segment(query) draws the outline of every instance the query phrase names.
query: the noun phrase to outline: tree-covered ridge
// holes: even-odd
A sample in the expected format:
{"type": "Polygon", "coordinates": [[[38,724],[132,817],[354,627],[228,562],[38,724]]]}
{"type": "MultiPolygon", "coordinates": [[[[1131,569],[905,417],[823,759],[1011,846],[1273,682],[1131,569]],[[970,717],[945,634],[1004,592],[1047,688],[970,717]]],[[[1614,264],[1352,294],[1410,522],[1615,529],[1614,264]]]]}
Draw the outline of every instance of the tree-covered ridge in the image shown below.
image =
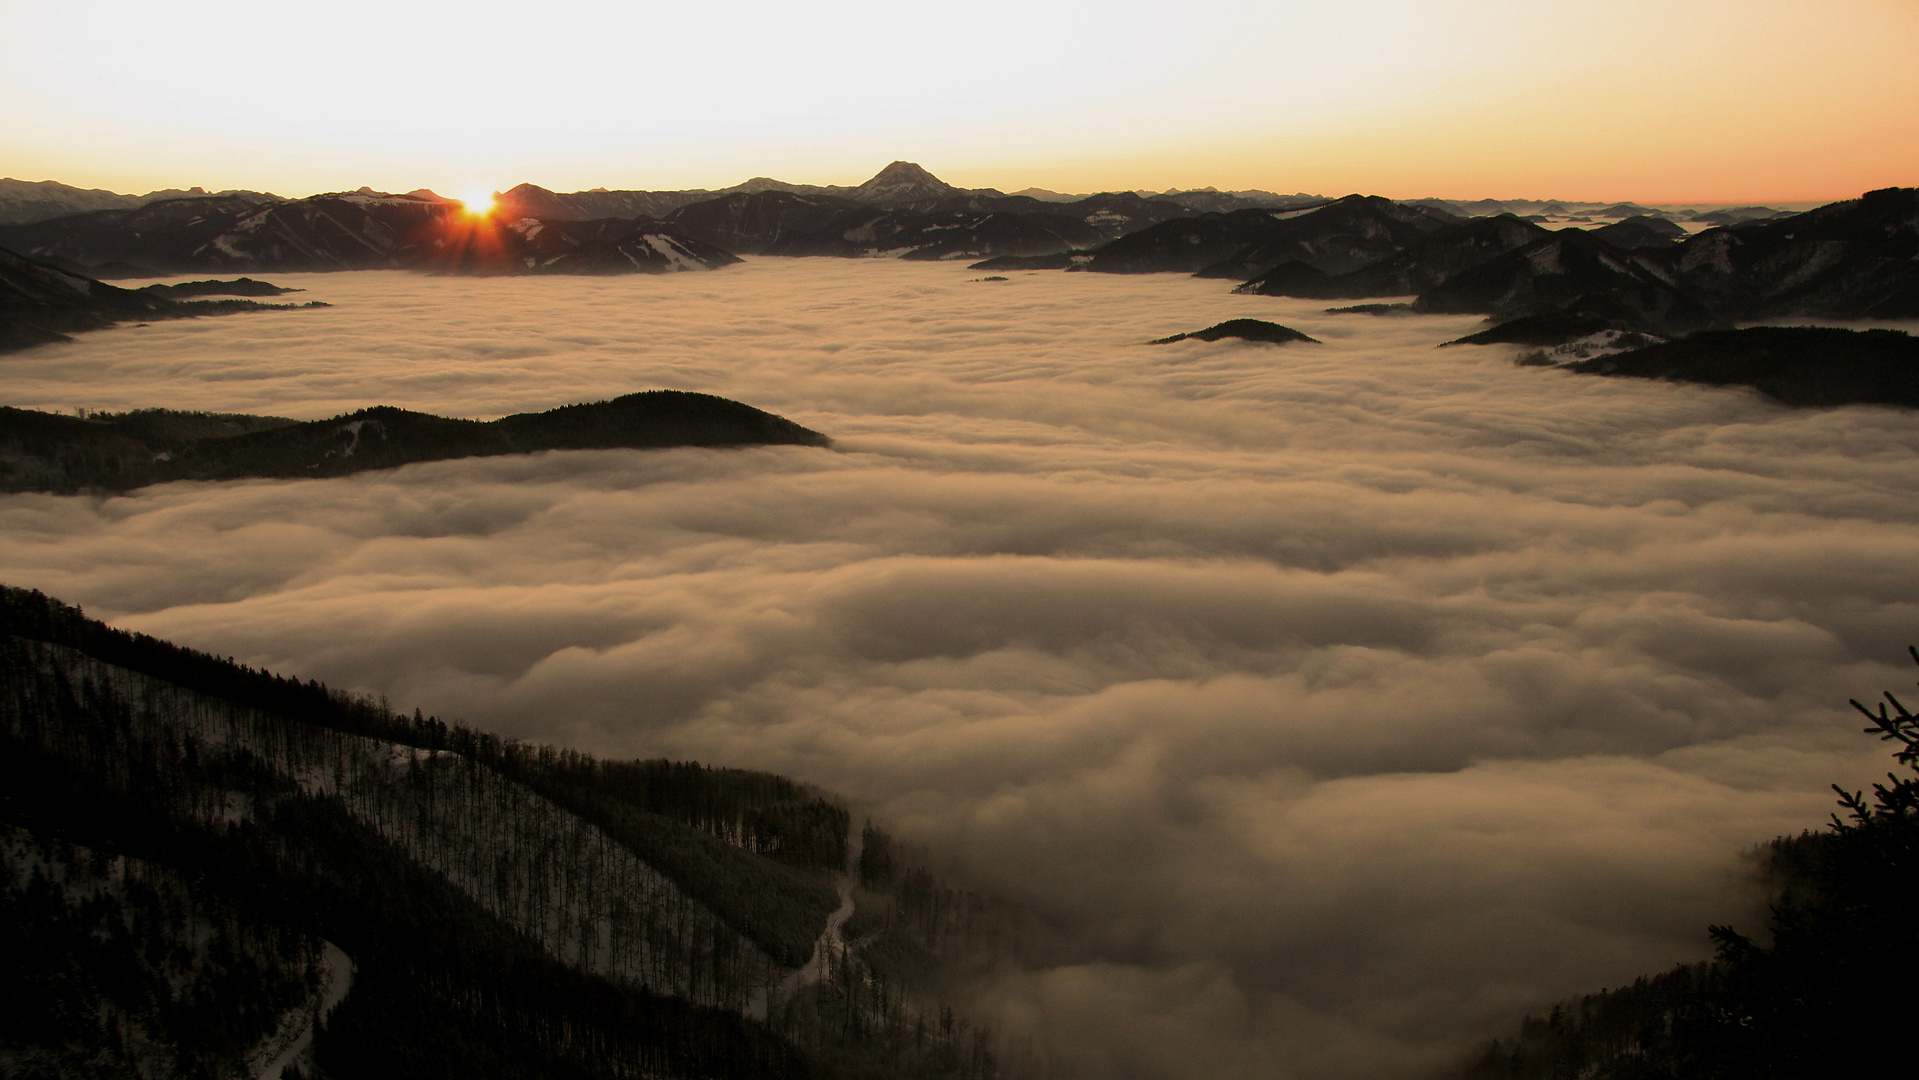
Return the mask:
{"type": "MultiPolygon", "coordinates": [[[[603,762],[581,753],[523,744],[417,713],[411,720],[391,713],[381,703],[334,691],[316,681],[303,682],[88,619],[81,610],[36,592],[0,587],[0,634],[63,646],[94,660],[231,704],[298,723],[454,758],[520,783],[612,835],[722,915],[788,967],[803,963],[838,897],[822,876],[844,869],[848,812],[823,795],[771,774],[663,761],[603,762]]],[[[447,767],[445,759],[428,758],[423,775],[428,778],[447,767]]]]}
{"type": "MultiPolygon", "coordinates": [[[[280,943],[279,952],[221,946],[204,968],[218,998],[258,1000],[260,1013],[218,1039],[200,1037],[195,1014],[116,1005],[127,1051],[100,1066],[121,1074],[132,1059],[200,1062],[178,1075],[239,1076],[284,1047],[307,1076],[920,1076],[980,1080],[1002,1074],[991,1031],[970,1026],[916,982],[908,984],[822,929],[847,892],[849,813],[827,795],[776,776],[686,763],[609,761],[520,743],[302,682],[110,627],[39,593],[0,588],[0,823],[20,839],[8,865],[73,863],[76,844],[107,859],[137,859],[208,912],[149,934],[141,955],[178,951],[181,925],[223,925],[224,941],[280,943]],[[315,955],[352,960],[351,988],[330,1012],[316,1005],[315,955]]],[[[138,964],[109,993],[61,974],[69,950],[41,948],[30,982],[59,1016],[101,1016],[102,1002],[158,1000],[138,964]]],[[[20,940],[67,941],[80,903],[21,872],[1,881],[4,931],[20,940]]],[[[68,1062],[45,1075],[82,1076],[95,1037],[68,1025],[0,1029],[0,1074],[15,1075],[26,1061],[68,1062]]],[[[117,900],[91,913],[95,921],[133,918],[117,900]]]]}
{"type": "Polygon", "coordinates": [[[1775,839],[1762,854],[1775,891],[1763,941],[1726,926],[1711,927],[1718,957],[1555,1006],[1547,1017],[1528,1017],[1517,1036],[1488,1044],[1460,1074],[1470,1080],[1736,1080],[1796,1080],[1833,1075],[1873,1075],[1911,1058],[1909,1030],[1919,939],[1913,903],[1919,895],[1919,720],[1891,693],[1874,709],[1852,702],[1873,724],[1865,730],[1891,743],[1901,769],[1870,793],[1835,788],[1845,815],[1834,815],[1825,830],[1775,839]]]}
{"type": "Polygon", "coordinates": [[[1798,406],[1831,406],[1849,404],[1887,404],[1919,408],[1919,340],[1906,332],[1884,328],[1863,330],[1806,326],[1798,327],[1755,327],[1705,332],[1565,365],[1570,371],[1710,384],[1751,386],[1783,404],[1798,406]]]}
{"type": "Polygon", "coordinates": [[[221,480],[257,477],[290,479],[332,477],[420,462],[554,450],[781,445],[827,446],[831,440],[796,423],[728,399],[691,392],[655,390],[484,422],[442,417],[379,405],[327,420],[307,422],[233,414],[192,413],[158,409],[75,417],[0,406],[0,490],[69,493],[88,490],[117,492],[174,480],[221,480]]]}
{"type": "MultiPolygon", "coordinates": [[[[229,913],[238,934],[287,934],[331,944],[352,957],[351,988],[314,1034],[309,1055],[298,1063],[308,1076],[473,1077],[804,1077],[817,1075],[783,1037],[736,1011],[709,1006],[587,972],[555,958],[519,927],[378,835],[337,798],[299,798],[238,756],[222,759],[197,743],[137,738],[135,716],[101,711],[102,701],[75,697],[49,711],[108,735],[130,764],[117,775],[93,762],[34,746],[7,733],[0,764],[9,814],[47,851],[86,841],[96,850],[128,853],[188,881],[195,904],[229,913]],[[254,811],[235,820],[194,820],[181,815],[180,797],[211,787],[248,797],[254,811]]],[[[28,1062],[53,1060],[42,1076],[132,1075],[112,1066],[128,1059],[192,1062],[180,1076],[242,1077],[247,1039],[262,1023],[214,1040],[177,1007],[135,1014],[124,1046],[109,1045],[105,1072],[85,1071],[98,1049],[83,1032],[21,1026],[0,1035],[0,1074],[28,1075],[28,1062]]],[[[16,966],[8,982],[42,994],[41,1011],[72,1017],[92,1000],[61,982],[58,952],[45,968],[16,966]]],[[[272,1001],[277,969],[228,964],[201,982],[219,1002],[272,1001]]],[[[187,942],[151,924],[146,939],[163,955],[187,942]]],[[[50,928],[46,919],[18,923],[21,933],[38,939],[50,928]]],[[[22,950],[9,955],[24,962],[37,954],[22,950]]]]}
{"type": "Polygon", "coordinates": [[[319,302],[304,304],[262,304],[247,300],[185,300],[174,294],[122,289],[0,247],[0,352],[70,340],[70,333],[107,327],[123,321],[172,319],[250,311],[330,306],[319,302]]]}

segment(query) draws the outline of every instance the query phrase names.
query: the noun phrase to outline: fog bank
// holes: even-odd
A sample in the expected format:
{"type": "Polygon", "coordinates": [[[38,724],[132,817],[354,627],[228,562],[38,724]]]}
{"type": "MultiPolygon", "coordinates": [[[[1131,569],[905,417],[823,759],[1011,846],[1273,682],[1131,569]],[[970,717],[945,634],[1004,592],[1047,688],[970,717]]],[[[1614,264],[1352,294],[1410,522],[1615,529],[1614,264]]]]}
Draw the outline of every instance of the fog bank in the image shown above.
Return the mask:
{"type": "Polygon", "coordinates": [[[162,406],[318,418],[376,403],[481,419],[658,387],[723,394],[834,436],[836,448],[579,452],[433,463],[327,481],[164,485],[113,498],[0,496],[0,577],[80,604],[117,624],[521,736],[613,755],[678,757],[775,770],[839,790],[946,857],[969,882],[1026,903],[1069,932],[1055,962],[983,990],[979,1006],[1096,1077],[1376,1076],[1419,1067],[1536,1006],[1708,954],[1707,922],[1755,923],[1741,849],[1824,821],[1833,780],[1861,785],[1885,767],[1844,701],[1911,685],[1902,649],[1919,635],[1919,425],[1911,412],[1871,407],[1796,413],[1749,393],[1517,368],[1506,348],[1434,348],[1475,328],[1473,317],[1365,318],[1185,277],[1040,273],[990,283],[954,264],[761,259],[720,272],[655,278],[462,280],[379,273],[285,277],[334,308],[126,327],[8,357],[6,405],[54,409],[162,406]],[[1321,339],[1320,346],[1143,342],[1237,317],[1269,318],[1321,339]]]}

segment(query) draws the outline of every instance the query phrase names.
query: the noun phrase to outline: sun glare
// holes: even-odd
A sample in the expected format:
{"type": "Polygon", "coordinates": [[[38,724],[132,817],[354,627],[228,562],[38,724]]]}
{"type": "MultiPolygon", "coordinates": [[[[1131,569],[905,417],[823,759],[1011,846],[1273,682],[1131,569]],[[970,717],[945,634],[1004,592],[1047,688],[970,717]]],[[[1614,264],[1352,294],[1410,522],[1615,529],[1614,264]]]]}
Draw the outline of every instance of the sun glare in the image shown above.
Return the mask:
{"type": "Polygon", "coordinates": [[[492,192],[474,191],[463,194],[460,199],[467,213],[473,216],[480,217],[490,215],[495,208],[495,200],[492,192]]]}

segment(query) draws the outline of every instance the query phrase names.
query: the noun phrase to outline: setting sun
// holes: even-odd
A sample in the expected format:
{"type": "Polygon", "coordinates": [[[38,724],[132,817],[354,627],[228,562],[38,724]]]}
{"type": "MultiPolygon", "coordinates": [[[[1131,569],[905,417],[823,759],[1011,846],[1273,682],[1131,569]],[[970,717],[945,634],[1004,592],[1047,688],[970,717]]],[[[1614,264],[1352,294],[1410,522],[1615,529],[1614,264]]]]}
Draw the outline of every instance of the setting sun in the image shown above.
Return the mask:
{"type": "Polygon", "coordinates": [[[493,193],[482,191],[474,191],[463,194],[460,199],[467,213],[476,216],[486,216],[492,213],[495,208],[495,201],[493,193]]]}

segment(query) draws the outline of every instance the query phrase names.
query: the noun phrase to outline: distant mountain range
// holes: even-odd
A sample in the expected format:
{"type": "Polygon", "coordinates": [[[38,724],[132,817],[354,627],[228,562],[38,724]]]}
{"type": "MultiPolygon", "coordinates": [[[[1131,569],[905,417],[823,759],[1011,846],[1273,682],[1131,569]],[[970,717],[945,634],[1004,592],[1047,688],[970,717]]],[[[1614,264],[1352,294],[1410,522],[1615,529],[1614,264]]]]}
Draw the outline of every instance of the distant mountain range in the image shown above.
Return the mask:
{"type": "MultiPolygon", "coordinates": [[[[863,183],[855,186],[798,184],[760,176],[727,188],[650,191],[593,189],[562,194],[528,183],[495,195],[524,215],[550,220],[573,220],[662,218],[681,207],[730,195],[772,192],[821,197],[897,209],[941,210],[958,208],[955,200],[988,200],[999,210],[1034,211],[1047,202],[1082,202],[1090,196],[1065,195],[1034,189],[1010,195],[995,189],[964,189],[948,184],[916,164],[897,160],[863,183]]],[[[33,223],[95,210],[130,210],[173,199],[245,198],[257,205],[288,200],[273,194],[235,190],[210,193],[201,188],[160,190],[141,195],[126,195],[98,189],[82,189],[55,182],[0,179],[0,225],[33,223]]],[[[1321,200],[1313,195],[1288,196],[1264,191],[1220,192],[1210,188],[1191,191],[1107,193],[1141,196],[1144,200],[1170,203],[1190,212],[1261,207],[1279,208],[1321,200]]],[[[421,189],[406,193],[417,198],[439,199],[431,190],[421,189]]],[[[966,208],[988,208],[987,202],[972,202],[966,208]]]]}
{"type": "Polygon", "coordinates": [[[459,202],[427,193],[398,195],[362,190],[261,204],[240,196],[163,200],[132,210],[99,210],[26,225],[0,226],[0,245],[68,270],[104,277],[160,276],[173,273],[284,272],[408,268],[457,273],[529,273],[592,274],[710,269],[738,261],[734,255],[662,229],[653,220],[548,221],[532,217],[474,216],[459,202]]]}
{"type": "Polygon", "coordinates": [[[988,259],[971,268],[994,271],[1051,269],[1114,273],[1174,272],[1241,279],[1241,293],[1323,299],[1413,296],[1411,312],[1486,315],[1498,321],[1530,319],[1533,327],[1592,327],[1671,337],[1694,331],[1778,318],[1919,319],[1919,189],[1889,188],[1792,216],[1756,218],[1692,234],[1665,218],[1636,213],[1591,232],[1573,226],[1553,230],[1510,214],[1464,219],[1427,201],[1407,204],[1358,194],[1302,210],[1211,213],[1165,221],[1082,251],[988,259]]]}
{"type": "Polygon", "coordinates": [[[92,210],[131,210],[154,202],[180,198],[236,197],[249,199],[261,204],[280,200],[280,196],[258,192],[233,190],[211,193],[202,188],[156,190],[143,195],[120,194],[100,189],[83,189],[52,181],[32,182],[0,177],[0,224],[30,223],[92,210]]]}
{"type": "Polygon", "coordinates": [[[242,193],[164,199],[0,227],[0,245],[67,270],[99,278],[148,277],[174,273],[251,273],[390,268],[469,273],[613,273],[711,269],[735,261],[734,253],[938,259],[1052,252],[1089,247],[1148,225],[1199,213],[1193,207],[1127,192],[1103,194],[1061,203],[953,187],[910,162],[895,162],[858,187],[819,187],[756,179],[724,193],[591,191],[561,194],[526,184],[500,194],[492,214],[477,219],[460,203],[424,190],[395,195],[368,189],[291,199],[242,193]]]}
{"type": "MultiPolygon", "coordinates": [[[[991,208],[1015,212],[1038,212],[1037,203],[1078,203],[1095,196],[1030,187],[1010,194],[992,188],[964,189],[949,185],[915,163],[895,161],[863,184],[853,186],[799,184],[761,176],[721,189],[641,190],[593,189],[562,194],[527,183],[496,195],[528,216],[552,220],[573,220],[662,218],[681,207],[729,195],[772,192],[825,197],[897,209],[950,210],[954,199],[997,201],[991,208]]],[[[140,196],[73,187],[50,180],[33,182],[0,177],[0,224],[27,224],[94,210],[130,210],[169,199],[243,197],[260,204],[284,200],[280,195],[238,190],[210,193],[202,188],[157,190],[140,196]]],[[[1789,211],[1760,206],[1679,209],[1553,200],[1454,200],[1428,198],[1402,201],[1437,209],[1459,217],[1481,217],[1509,213],[1525,216],[1585,216],[1596,221],[1646,216],[1717,225],[1787,216],[1789,211]]],[[[1289,195],[1258,189],[1227,191],[1210,188],[1104,192],[1177,205],[1191,212],[1228,212],[1244,209],[1290,209],[1329,201],[1323,196],[1300,193],[1289,195]]],[[[437,199],[432,191],[420,189],[407,194],[437,199]]],[[[966,208],[987,209],[987,202],[975,202],[966,208]]]]}
{"type": "MultiPolygon", "coordinates": [[[[505,193],[485,216],[426,190],[396,195],[367,190],[288,199],[244,193],[164,199],[133,209],[101,209],[30,224],[0,225],[0,247],[86,277],[402,268],[448,273],[591,274],[709,270],[750,255],[975,260],[974,268],[997,271],[1050,269],[1121,274],[1177,272],[1233,280],[1244,294],[1327,299],[1412,297],[1412,312],[1485,314],[1497,321],[1529,318],[1527,336],[1549,326],[1589,326],[1662,337],[1775,318],[1896,319],[1919,314],[1919,217],[1914,189],[1886,189],[1796,215],[1759,207],[1687,216],[1628,203],[1587,208],[1567,203],[1396,201],[1374,196],[1272,196],[1278,207],[1199,210],[1193,191],[1152,198],[1125,191],[1071,199],[956,188],[910,162],[895,162],[858,187],[812,187],[759,178],[722,194],[592,191],[562,195],[526,184],[505,193]]],[[[142,303],[88,286],[98,311],[72,327],[140,316],[142,303]]],[[[36,333],[0,326],[17,346],[36,333]]],[[[1240,200],[1249,193],[1197,192],[1240,200]]]]}

